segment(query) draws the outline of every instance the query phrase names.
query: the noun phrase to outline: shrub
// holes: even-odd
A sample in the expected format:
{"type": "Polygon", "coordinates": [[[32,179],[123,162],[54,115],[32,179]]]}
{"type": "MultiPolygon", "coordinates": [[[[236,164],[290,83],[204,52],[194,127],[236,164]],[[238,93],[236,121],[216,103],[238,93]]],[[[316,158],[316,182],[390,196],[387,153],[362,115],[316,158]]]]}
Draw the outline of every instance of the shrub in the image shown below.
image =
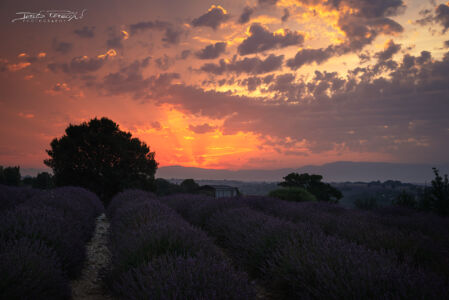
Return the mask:
{"type": "Polygon", "coordinates": [[[386,253],[369,251],[363,247],[312,231],[306,230],[301,232],[302,238],[291,240],[267,260],[265,274],[267,283],[282,299],[443,299],[448,291],[444,281],[433,275],[414,270],[407,265],[396,266],[393,258],[386,253]]]}
{"type": "Polygon", "coordinates": [[[417,202],[412,194],[408,193],[404,190],[402,190],[400,194],[394,199],[392,204],[398,206],[413,208],[417,207],[417,202]]]}
{"type": "Polygon", "coordinates": [[[80,275],[86,255],[82,235],[64,216],[61,212],[51,207],[39,208],[33,207],[33,208],[23,205],[11,211],[8,211],[0,217],[0,241],[5,242],[11,242],[18,239],[25,238],[35,241],[41,242],[51,249],[54,249],[60,259],[62,268],[72,279],[80,275]]]}
{"type": "Polygon", "coordinates": [[[70,299],[71,295],[69,283],[60,266],[59,259],[54,251],[43,243],[39,241],[35,241],[24,238],[0,243],[0,299],[7,299],[70,299]]]}
{"type": "Polygon", "coordinates": [[[111,288],[115,294],[127,299],[161,299],[159,300],[172,299],[231,299],[239,300],[250,299],[255,299],[255,295],[254,291],[248,284],[248,280],[244,273],[234,271],[227,262],[213,259],[206,255],[197,257],[185,257],[163,256],[155,258],[151,262],[130,270],[122,274],[119,279],[114,282],[111,288]]]}
{"type": "Polygon", "coordinates": [[[370,197],[366,196],[368,197],[360,197],[353,201],[356,208],[360,209],[369,210],[374,209],[378,207],[377,199],[374,197],[370,197]]]}
{"type": "Polygon", "coordinates": [[[104,283],[112,291],[115,296],[131,299],[153,298],[158,299],[236,299],[240,297],[244,299],[255,298],[253,287],[249,283],[246,275],[233,269],[227,260],[204,232],[191,226],[170,208],[153,198],[148,194],[134,190],[122,193],[113,198],[107,212],[111,217],[109,245],[112,255],[111,266],[109,270],[104,270],[104,283]],[[223,289],[227,291],[219,294],[223,289]]]}
{"type": "Polygon", "coordinates": [[[23,188],[0,185],[0,212],[6,210],[11,209],[33,197],[42,191],[34,189],[28,188],[23,188]]]}
{"type": "Polygon", "coordinates": [[[286,188],[283,188],[272,191],[269,194],[270,197],[278,198],[283,200],[296,202],[315,201],[316,201],[316,197],[314,195],[302,188],[296,187],[290,187],[286,188]]]}

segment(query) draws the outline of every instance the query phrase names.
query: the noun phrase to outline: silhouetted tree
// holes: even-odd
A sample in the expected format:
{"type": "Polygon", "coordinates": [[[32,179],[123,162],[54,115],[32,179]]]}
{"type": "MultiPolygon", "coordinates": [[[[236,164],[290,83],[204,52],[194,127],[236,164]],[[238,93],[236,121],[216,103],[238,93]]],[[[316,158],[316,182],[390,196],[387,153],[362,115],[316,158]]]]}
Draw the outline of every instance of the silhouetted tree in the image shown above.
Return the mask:
{"type": "Polygon", "coordinates": [[[323,177],[320,175],[316,175],[314,174],[310,175],[307,173],[300,174],[296,173],[291,173],[284,177],[283,176],[284,182],[279,183],[280,186],[287,187],[299,187],[304,189],[312,194],[320,201],[324,201],[337,203],[339,199],[343,197],[342,193],[337,189],[333,187],[329,184],[321,181],[323,177]]]}
{"type": "Polygon", "coordinates": [[[70,125],[66,128],[65,133],[61,138],[55,138],[51,143],[51,149],[46,151],[50,157],[43,162],[53,169],[54,181],[57,186],[71,185],[82,186],[94,192],[107,204],[113,195],[127,188],[138,188],[152,191],[154,187],[154,177],[157,167],[157,163],[154,158],[155,153],[150,151],[149,147],[138,139],[132,137],[131,133],[120,130],[118,124],[107,118],[96,118],[78,125],[70,125]]]}
{"type": "Polygon", "coordinates": [[[181,182],[180,186],[183,193],[197,193],[199,190],[200,186],[192,179],[185,179],[185,180],[181,182]]]}
{"type": "Polygon", "coordinates": [[[444,179],[439,174],[439,170],[433,167],[433,171],[436,177],[432,180],[431,193],[432,197],[431,206],[433,210],[439,214],[447,216],[449,213],[449,185],[448,174],[444,175],[444,179]]]}
{"type": "Polygon", "coordinates": [[[0,184],[5,184],[4,170],[3,166],[0,166],[0,184]]]}
{"type": "Polygon", "coordinates": [[[417,202],[415,199],[414,195],[404,190],[402,190],[396,197],[393,201],[394,206],[395,205],[412,208],[416,208],[418,203],[417,202]]]}
{"type": "Polygon", "coordinates": [[[0,180],[2,180],[1,184],[2,183],[6,185],[13,186],[19,186],[21,182],[21,180],[20,167],[18,166],[16,167],[10,167],[2,168],[2,175],[0,175],[0,180]]]}
{"type": "Polygon", "coordinates": [[[179,185],[172,183],[165,179],[161,178],[157,178],[156,180],[155,178],[155,186],[156,194],[159,196],[164,196],[181,192],[181,188],[179,185]]]}
{"type": "Polygon", "coordinates": [[[52,175],[47,172],[42,172],[37,174],[36,178],[34,178],[32,186],[35,188],[44,189],[48,189],[53,187],[54,186],[53,179],[52,175]]]}
{"type": "Polygon", "coordinates": [[[315,196],[309,192],[302,188],[298,187],[289,187],[285,188],[282,188],[271,191],[270,190],[269,196],[277,198],[288,201],[299,202],[315,201],[317,200],[315,196]]]}

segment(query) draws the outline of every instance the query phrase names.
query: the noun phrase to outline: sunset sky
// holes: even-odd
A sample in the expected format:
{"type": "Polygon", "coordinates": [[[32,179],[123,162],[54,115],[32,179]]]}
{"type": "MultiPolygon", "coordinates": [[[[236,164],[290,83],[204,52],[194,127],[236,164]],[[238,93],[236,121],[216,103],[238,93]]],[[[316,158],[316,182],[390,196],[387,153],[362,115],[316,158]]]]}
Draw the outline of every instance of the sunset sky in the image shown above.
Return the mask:
{"type": "Polygon", "coordinates": [[[23,168],[45,168],[43,161],[51,140],[62,135],[69,124],[77,124],[95,117],[108,117],[149,145],[160,166],[178,165],[220,169],[272,169],[341,161],[397,162],[410,163],[441,163],[449,160],[449,2],[421,0],[257,0],[240,1],[170,0],[159,1],[137,0],[56,1],[2,0],[0,6],[0,166],[19,165],[23,168]],[[66,10],[77,12],[77,18],[62,22],[26,22],[14,19],[24,17],[20,12],[36,12],[48,10],[66,10]]]}

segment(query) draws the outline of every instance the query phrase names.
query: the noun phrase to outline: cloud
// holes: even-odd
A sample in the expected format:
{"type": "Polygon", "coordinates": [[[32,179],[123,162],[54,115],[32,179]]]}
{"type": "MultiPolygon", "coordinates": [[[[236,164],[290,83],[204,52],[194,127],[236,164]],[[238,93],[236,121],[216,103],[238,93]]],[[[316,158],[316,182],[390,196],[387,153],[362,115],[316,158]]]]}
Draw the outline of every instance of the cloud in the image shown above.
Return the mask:
{"type": "Polygon", "coordinates": [[[281,16],[281,21],[284,22],[286,22],[289,18],[290,17],[290,13],[288,9],[289,8],[284,8],[284,13],[282,17],[281,16]]]}
{"type": "Polygon", "coordinates": [[[202,59],[213,59],[218,58],[221,54],[225,52],[227,44],[226,42],[217,42],[217,43],[209,45],[199,51],[195,54],[197,58],[202,59]]]}
{"type": "Polygon", "coordinates": [[[195,125],[197,126],[191,125],[189,125],[189,130],[193,132],[198,134],[202,134],[215,131],[217,127],[209,125],[208,123],[205,123],[201,125],[195,125]]]}
{"type": "Polygon", "coordinates": [[[81,56],[75,57],[68,63],[51,63],[46,66],[50,71],[55,72],[61,70],[66,73],[79,74],[83,74],[96,71],[100,69],[105,64],[109,57],[113,57],[117,55],[115,50],[111,49],[104,54],[101,54],[96,57],[81,56]]]}
{"type": "Polygon", "coordinates": [[[163,55],[165,56],[160,57],[155,60],[155,62],[158,67],[159,68],[163,70],[167,70],[169,67],[173,65],[174,61],[171,59],[165,54],[163,55]]]}
{"type": "Polygon", "coordinates": [[[401,45],[397,44],[395,44],[393,40],[390,39],[386,44],[383,51],[377,52],[375,55],[375,57],[377,57],[379,61],[385,61],[391,59],[393,55],[399,52],[401,48],[401,45]]]}
{"type": "Polygon", "coordinates": [[[240,16],[238,20],[239,25],[240,24],[244,24],[248,22],[249,22],[250,19],[252,14],[254,13],[254,9],[248,6],[246,6],[243,10],[243,11],[240,16]]]}
{"type": "Polygon", "coordinates": [[[9,71],[11,72],[15,72],[26,68],[30,66],[32,64],[29,62],[9,63],[7,59],[0,59],[0,71],[3,72],[9,71]]]}
{"type": "Polygon", "coordinates": [[[164,34],[162,38],[162,41],[168,44],[178,44],[183,33],[185,33],[182,28],[177,28],[176,26],[169,22],[157,20],[153,21],[140,22],[133,24],[129,25],[129,31],[132,36],[138,34],[136,33],[142,32],[148,30],[153,30],[164,31],[164,34]]]}
{"type": "Polygon", "coordinates": [[[180,59],[187,59],[190,55],[191,54],[191,50],[187,50],[189,49],[185,50],[184,50],[181,52],[180,59]]]}
{"type": "Polygon", "coordinates": [[[164,36],[161,40],[169,44],[178,44],[183,33],[183,31],[178,29],[178,30],[171,27],[170,27],[165,30],[164,36]]]}
{"type": "Polygon", "coordinates": [[[448,40],[444,42],[444,46],[445,48],[449,48],[449,40],[448,40]]]}
{"type": "Polygon", "coordinates": [[[269,6],[273,5],[277,5],[275,4],[279,1],[277,0],[258,0],[258,3],[261,5],[267,5],[269,6]]]}
{"type": "Polygon", "coordinates": [[[436,9],[436,13],[435,20],[443,26],[443,32],[446,32],[449,27],[449,4],[440,4],[436,9]]]}
{"type": "Polygon", "coordinates": [[[331,46],[327,48],[313,49],[303,49],[297,52],[294,58],[288,59],[286,63],[287,66],[294,70],[298,69],[304,65],[313,63],[314,62],[318,64],[322,63],[326,61],[335,54],[335,50],[331,46]]]}
{"type": "Polygon", "coordinates": [[[68,42],[59,41],[55,38],[52,43],[52,47],[54,51],[64,54],[66,54],[72,50],[73,48],[73,44],[68,42]]]}
{"type": "Polygon", "coordinates": [[[74,33],[80,37],[85,38],[93,38],[95,34],[94,35],[95,26],[90,27],[86,26],[82,27],[84,28],[74,30],[74,33]]]}
{"type": "Polygon", "coordinates": [[[31,113],[26,113],[20,112],[19,111],[18,116],[25,119],[31,119],[35,117],[35,115],[31,113]]]}
{"type": "Polygon", "coordinates": [[[254,74],[261,74],[275,71],[281,69],[284,57],[282,54],[278,56],[271,54],[264,59],[264,60],[257,57],[249,58],[245,58],[240,60],[234,59],[229,63],[222,59],[220,60],[219,64],[209,63],[202,66],[200,70],[205,72],[210,73],[217,75],[221,75],[224,73],[235,73],[239,74],[243,73],[254,74]]]}
{"type": "Polygon", "coordinates": [[[268,50],[277,49],[286,47],[294,45],[302,45],[304,41],[304,35],[300,33],[291,31],[285,28],[282,33],[273,33],[269,31],[260,24],[259,23],[255,23],[251,25],[249,30],[250,36],[245,39],[238,47],[238,52],[240,55],[244,55],[262,52],[268,50]]]}
{"type": "Polygon", "coordinates": [[[199,17],[192,20],[191,24],[195,27],[203,26],[212,28],[212,29],[216,30],[221,24],[225,22],[229,19],[229,15],[226,10],[222,7],[218,5],[219,6],[212,5],[208,12],[204,14],[199,17]]]}
{"type": "Polygon", "coordinates": [[[167,29],[167,28],[171,27],[171,23],[163,21],[156,20],[156,21],[139,22],[134,24],[129,25],[130,35],[134,35],[140,32],[152,29],[161,30],[167,29]]]}

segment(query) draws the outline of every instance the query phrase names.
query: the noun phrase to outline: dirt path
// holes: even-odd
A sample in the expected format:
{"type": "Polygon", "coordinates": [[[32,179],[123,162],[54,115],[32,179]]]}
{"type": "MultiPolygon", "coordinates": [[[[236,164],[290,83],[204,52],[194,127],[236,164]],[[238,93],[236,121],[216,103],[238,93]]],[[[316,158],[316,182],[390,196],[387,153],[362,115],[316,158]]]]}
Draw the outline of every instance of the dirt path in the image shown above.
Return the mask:
{"type": "Polygon", "coordinates": [[[95,231],[93,236],[87,247],[87,254],[88,256],[86,264],[80,279],[72,282],[72,295],[74,300],[80,299],[95,300],[106,300],[113,299],[109,296],[104,294],[102,289],[100,280],[98,277],[99,270],[108,264],[110,257],[110,253],[106,245],[109,223],[103,213],[97,219],[95,231]]]}

